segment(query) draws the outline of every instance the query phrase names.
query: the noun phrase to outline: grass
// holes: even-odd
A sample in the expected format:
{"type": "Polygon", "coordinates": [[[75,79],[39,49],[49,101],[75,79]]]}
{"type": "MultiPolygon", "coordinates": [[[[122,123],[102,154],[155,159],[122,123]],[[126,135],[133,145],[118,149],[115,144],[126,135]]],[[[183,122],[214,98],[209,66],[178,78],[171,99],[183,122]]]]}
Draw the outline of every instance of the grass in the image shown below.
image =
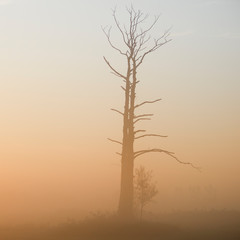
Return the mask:
{"type": "Polygon", "coordinates": [[[128,223],[119,221],[116,217],[103,216],[97,216],[86,219],[82,221],[73,221],[55,226],[36,226],[30,225],[26,226],[10,227],[0,228],[0,239],[3,240],[104,240],[162,240],[212,240],[240,240],[240,212],[218,211],[211,211],[209,212],[180,212],[166,216],[158,216],[159,219],[154,221],[133,221],[128,223]]]}

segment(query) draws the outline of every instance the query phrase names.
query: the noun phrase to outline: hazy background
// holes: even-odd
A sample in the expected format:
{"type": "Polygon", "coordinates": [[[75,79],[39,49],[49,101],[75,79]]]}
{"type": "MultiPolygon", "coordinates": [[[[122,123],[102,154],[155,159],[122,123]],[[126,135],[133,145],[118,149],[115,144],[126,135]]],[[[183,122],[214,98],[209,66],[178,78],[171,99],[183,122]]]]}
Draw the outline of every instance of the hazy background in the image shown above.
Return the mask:
{"type": "MultiPolygon", "coordinates": [[[[167,28],[172,27],[171,34],[172,41],[147,57],[139,72],[138,101],[150,100],[161,97],[163,101],[144,108],[145,112],[153,112],[155,116],[151,122],[141,123],[141,127],[152,132],[169,135],[168,139],[152,139],[138,140],[136,148],[157,146],[173,151],[182,161],[190,161],[202,168],[202,174],[186,165],[180,165],[170,158],[160,154],[145,155],[137,160],[136,165],[143,165],[148,169],[152,169],[158,185],[159,193],[155,201],[148,209],[156,213],[175,210],[240,209],[240,105],[240,72],[239,68],[240,56],[240,1],[236,0],[150,0],[146,1],[80,0],[0,0],[0,194],[0,224],[31,221],[51,221],[82,217],[93,211],[115,211],[118,203],[120,176],[120,158],[114,153],[120,150],[119,146],[107,141],[107,137],[121,139],[121,118],[108,109],[112,108],[123,108],[123,94],[120,88],[121,81],[111,74],[102,57],[104,55],[115,65],[124,70],[124,59],[111,49],[100,27],[113,24],[111,9],[117,4],[117,14],[121,22],[127,22],[125,6],[132,4],[138,9],[150,14],[149,23],[157,13],[162,15],[151,36],[159,36],[167,28]]],[[[120,38],[116,30],[113,34],[114,41],[121,46],[120,38]]]]}

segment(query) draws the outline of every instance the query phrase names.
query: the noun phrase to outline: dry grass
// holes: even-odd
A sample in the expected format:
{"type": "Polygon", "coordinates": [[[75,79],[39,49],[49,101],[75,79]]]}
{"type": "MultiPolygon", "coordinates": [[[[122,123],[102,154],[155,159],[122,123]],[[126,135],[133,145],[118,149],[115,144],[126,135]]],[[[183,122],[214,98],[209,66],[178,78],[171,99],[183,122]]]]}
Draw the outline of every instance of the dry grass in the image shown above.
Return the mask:
{"type": "Polygon", "coordinates": [[[145,221],[141,222],[137,221],[128,223],[119,221],[116,217],[112,217],[101,215],[92,217],[82,221],[74,221],[52,227],[28,226],[20,226],[12,228],[0,228],[0,239],[3,240],[104,240],[153,240],[157,240],[161,239],[166,240],[184,239],[188,240],[219,240],[223,239],[230,240],[240,240],[240,213],[236,212],[222,212],[212,211],[210,212],[199,212],[177,213],[166,216],[166,220],[165,223],[157,221],[145,221]]]}

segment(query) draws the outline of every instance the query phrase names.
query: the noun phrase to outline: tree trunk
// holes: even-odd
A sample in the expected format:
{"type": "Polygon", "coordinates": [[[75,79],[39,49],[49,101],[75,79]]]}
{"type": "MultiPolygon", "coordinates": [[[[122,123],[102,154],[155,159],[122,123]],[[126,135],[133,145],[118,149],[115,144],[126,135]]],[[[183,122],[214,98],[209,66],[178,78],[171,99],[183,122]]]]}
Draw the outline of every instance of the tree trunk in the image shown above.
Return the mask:
{"type": "Polygon", "coordinates": [[[143,209],[143,205],[141,205],[140,216],[140,221],[142,221],[143,209]]]}
{"type": "Polygon", "coordinates": [[[131,159],[128,157],[129,158],[122,159],[121,172],[121,189],[120,193],[119,210],[119,216],[124,220],[131,220],[133,217],[133,164],[133,159],[131,159]]]}
{"type": "MultiPolygon", "coordinates": [[[[130,129],[132,128],[132,124],[129,118],[129,107],[126,108],[125,109],[124,119],[123,136],[122,154],[121,165],[121,188],[120,192],[119,209],[119,216],[124,220],[131,220],[133,217],[133,182],[134,160],[134,148],[133,150],[134,139],[130,133],[130,129]]],[[[126,94],[128,98],[126,97],[127,102],[124,106],[129,106],[129,96],[129,92],[126,94]]]]}
{"type": "MultiPolygon", "coordinates": [[[[123,132],[122,160],[121,171],[121,186],[119,208],[119,216],[125,220],[131,220],[133,217],[133,183],[134,161],[134,121],[135,99],[136,77],[136,66],[134,62],[132,70],[133,72],[133,78],[131,83],[130,80],[130,74],[129,74],[126,82],[125,101],[123,132]]],[[[130,59],[129,57],[128,66],[128,73],[130,73],[130,59]]]]}

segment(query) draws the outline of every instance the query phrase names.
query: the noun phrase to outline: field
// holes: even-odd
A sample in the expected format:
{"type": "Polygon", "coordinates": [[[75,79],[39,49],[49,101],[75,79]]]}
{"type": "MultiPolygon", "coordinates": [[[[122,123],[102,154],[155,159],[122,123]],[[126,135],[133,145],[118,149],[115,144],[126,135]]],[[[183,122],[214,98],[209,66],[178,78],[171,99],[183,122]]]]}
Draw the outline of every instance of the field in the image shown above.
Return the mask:
{"type": "Polygon", "coordinates": [[[52,226],[34,226],[32,225],[5,227],[0,228],[0,239],[3,240],[80,240],[93,240],[97,239],[102,240],[131,240],[135,239],[144,240],[160,239],[167,240],[184,239],[203,240],[219,240],[223,239],[225,240],[240,239],[240,213],[233,211],[209,211],[207,212],[198,211],[194,212],[179,212],[157,216],[155,220],[133,221],[128,223],[119,221],[118,218],[101,215],[93,217],[80,221],[72,221],[52,226]]]}

